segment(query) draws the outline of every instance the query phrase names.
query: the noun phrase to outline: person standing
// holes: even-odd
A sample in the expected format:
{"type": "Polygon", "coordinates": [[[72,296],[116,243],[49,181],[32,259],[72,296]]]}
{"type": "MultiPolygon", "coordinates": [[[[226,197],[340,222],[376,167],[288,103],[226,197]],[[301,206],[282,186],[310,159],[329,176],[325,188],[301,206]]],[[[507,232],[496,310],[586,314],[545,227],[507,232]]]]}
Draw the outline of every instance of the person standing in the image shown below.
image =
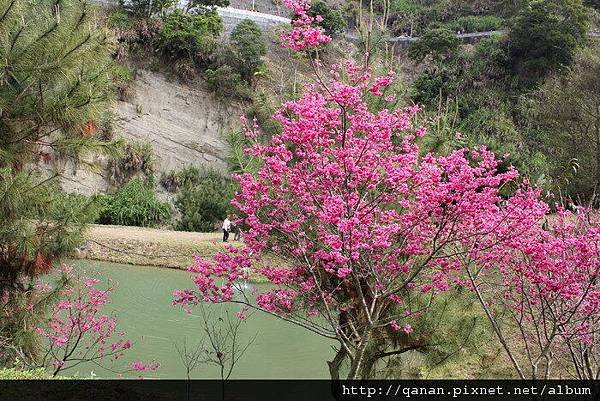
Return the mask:
{"type": "Polygon", "coordinates": [[[222,230],[223,228],[223,242],[228,242],[229,235],[231,228],[231,221],[229,218],[229,214],[225,219],[223,223],[222,230]]]}
{"type": "Polygon", "coordinates": [[[237,215],[233,215],[234,221],[232,224],[233,224],[234,236],[234,241],[239,241],[241,238],[241,228],[239,223],[241,222],[241,221],[237,215]]]}

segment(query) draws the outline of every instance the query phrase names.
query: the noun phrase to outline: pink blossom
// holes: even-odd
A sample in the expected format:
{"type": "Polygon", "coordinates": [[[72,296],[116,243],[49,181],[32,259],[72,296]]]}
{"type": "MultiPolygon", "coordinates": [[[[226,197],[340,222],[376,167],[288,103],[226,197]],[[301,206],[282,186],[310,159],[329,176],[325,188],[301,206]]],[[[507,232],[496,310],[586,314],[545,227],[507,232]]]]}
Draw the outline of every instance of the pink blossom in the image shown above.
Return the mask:
{"type": "Polygon", "coordinates": [[[61,270],[67,277],[72,285],[63,289],[60,294],[62,298],[52,307],[49,319],[34,330],[39,335],[48,339],[50,346],[48,352],[60,355],[64,355],[63,359],[53,362],[55,375],[60,371],[77,365],[79,360],[91,360],[98,361],[105,358],[119,359],[132,345],[131,341],[122,338],[117,341],[109,342],[111,338],[122,337],[126,334],[117,330],[117,317],[104,313],[104,308],[108,305],[112,290],[111,286],[105,289],[98,288],[99,280],[74,274],[71,268],[63,266],[61,270]],[[59,353],[55,348],[62,348],[59,353]]]}
{"type": "Polygon", "coordinates": [[[301,51],[315,49],[322,45],[330,42],[332,38],[326,35],[322,28],[314,25],[315,22],[322,22],[322,16],[313,17],[308,14],[310,7],[310,1],[304,0],[284,0],[285,4],[292,9],[297,16],[292,22],[293,26],[292,30],[281,35],[282,45],[284,47],[290,48],[296,51],[301,51]]]}

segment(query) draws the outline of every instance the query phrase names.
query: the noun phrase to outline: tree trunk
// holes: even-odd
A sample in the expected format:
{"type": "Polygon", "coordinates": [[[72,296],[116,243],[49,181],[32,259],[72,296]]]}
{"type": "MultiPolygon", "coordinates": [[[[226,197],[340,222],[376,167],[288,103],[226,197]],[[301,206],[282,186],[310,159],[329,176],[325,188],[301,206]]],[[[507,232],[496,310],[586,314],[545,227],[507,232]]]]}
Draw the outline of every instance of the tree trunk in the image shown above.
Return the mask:
{"type": "Polygon", "coordinates": [[[332,380],[339,380],[340,376],[340,370],[342,366],[343,362],[346,358],[347,354],[343,347],[340,347],[335,356],[333,360],[327,362],[329,368],[330,376],[332,380]]]}

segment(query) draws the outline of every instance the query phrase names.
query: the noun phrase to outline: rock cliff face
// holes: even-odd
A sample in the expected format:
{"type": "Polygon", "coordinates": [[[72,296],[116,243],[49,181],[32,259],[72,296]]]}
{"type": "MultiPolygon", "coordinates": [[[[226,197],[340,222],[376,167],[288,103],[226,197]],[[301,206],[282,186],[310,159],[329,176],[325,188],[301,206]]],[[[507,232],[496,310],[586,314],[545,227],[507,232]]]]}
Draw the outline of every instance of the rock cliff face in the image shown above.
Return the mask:
{"type": "Polygon", "coordinates": [[[208,89],[198,82],[192,87],[173,81],[167,80],[163,75],[147,71],[140,71],[136,76],[134,97],[129,102],[118,102],[117,112],[120,117],[124,136],[129,139],[148,142],[152,144],[159,162],[158,171],[167,171],[184,167],[190,164],[201,165],[222,170],[227,169],[225,160],[227,149],[224,137],[227,131],[234,128],[243,112],[239,107],[228,106],[216,101],[208,89]]]}
{"type": "MultiPolygon", "coordinates": [[[[148,142],[152,145],[157,159],[157,178],[162,173],[192,165],[209,167],[226,172],[227,145],[224,137],[227,132],[239,125],[239,117],[244,114],[241,105],[228,105],[216,100],[202,81],[188,85],[169,79],[161,74],[140,69],[136,75],[134,96],[126,102],[118,102],[115,106],[115,111],[119,119],[120,128],[116,131],[127,140],[148,142]]],[[[109,189],[109,182],[102,167],[107,161],[97,158],[90,161],[100,167],[95,169],[71,166],[64,167],[63,189],[88,195],[109,189]]]]}

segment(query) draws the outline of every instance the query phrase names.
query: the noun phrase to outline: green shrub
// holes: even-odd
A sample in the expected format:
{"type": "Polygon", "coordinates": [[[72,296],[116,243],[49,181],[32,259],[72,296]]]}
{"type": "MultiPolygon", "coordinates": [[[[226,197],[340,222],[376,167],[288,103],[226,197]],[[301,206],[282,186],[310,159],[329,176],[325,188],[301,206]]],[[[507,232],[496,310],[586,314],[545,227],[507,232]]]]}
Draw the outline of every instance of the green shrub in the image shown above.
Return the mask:
{"type": "Polygon", "coordinates": [[[227,133],[226,140],[229,147],[227,158],[230,173],[249,173],[256,174],[263,163],[259,158],[253,157],[246,153],[245,149],[253,145],[252,144],[248,137],[241,130],[235,130],[227,133]]]}
{"type": "Polygon", "coordinates": [[[282,128],[281,124],[273,118],[278,109],[278,105],[274,101],[274,99],[264,90],[262,91],[256,91],[252,97],[252,106],[248,113],[249,119],[256,119],[262,131],[269,137],[271,137],[281,132],[282,128]]]}
{"type": "Polygon", "coordinates": [[[129,68],[127,66],[115,63],[112,69],[112,78],[118,100],[125,101],[131,98],[134,92],[133,83],[134,85],[134,72],[129,68]]]}
{"type": "Polygon", "coordinates": [[[206,172],[195,166],[190,166],[178,171],[174,170],[162,175],[161,182],[162,186],[169,192],[174,193],[182,187],[199,185],[206,175],[206,172]]]}
{"type": "Polygon", "coordinates": [[[236,185],[232,179],[224,176],[217,172],[211,171],[205,171],[200,182],[194,182],[193,185],[187,185],[181,188],[176,200],[175,204],[181,215],[180,219],[176,226],[177,230],[186,231],[211,232],[215,230],[215,225],[224,218],[225,215],[231,212],[233,208],[230,203],[235,191],[236,185]]]}
{"type": "Polygon", "coordinates": [[[222,97],[233,97],[248,98],[250,94],[249,88],[242,78],[240,74],[234,70],[234,68],[229,65],[223,65],[215,69],[206,69],[205,74],[206,80],[211,91],[222,97]]]}
{"type": "Polygon", "coordinates": [[[129,183],[118,189],[115,193],[107,195],[102,195],[99,200],[101,207],[100,217],[97,222],[101,224],[123,225],[130,226],[152,227],[168,222],[172,215],[172,206],[167,202],[162,202],[158,200],[151,181],[146,181],[139,178],[134,178],[129,183]]]}
{"type": "Polygon", "coordinates": [[[21,370],[13,368],[0,368],[0,380],[46,380],[51,378],[49,374],[45,369],[41,368],[33,370],[21,370]]]}
{"type": "Polygon", "coordinates": [[[589,7],[596,8],[594,9],[600,10],[600,0],[584,0],[584,4],[589,7]]]}
{"type": "Polygon", "coordinates": [[[223,20],[214,12],[208,12],[204,14],[196,15],[191,15],[179,10],[173,12],[165,17],[159,40],[162,52],[169,58],[174,59],[187,58],[201,62],[206,62],[214,53],[218,46],[217,40],[223,29],[223,20]]]}
{"type": "Polygon", "coordinates": [[[244,80],[250,83],[255,73],[263,63],[262,58],[267,51],[264,37],[260,28],[255,22],[245,19],[236,26],[231,34],[230,38],[234,52],[235,59],[232,65],[244,80]]]}
{"type": "Polygon", "coordinates": [[[444,99],[447,98],[450,93],[451,88],[449,88],[450,82],[450,78],[447,72],[442,70],[443,71],[424,71],[418,76],[413,85],[412,95],[411,97],[417,104],[431,105],[435,104],[440,98],[444,99]]]}
{"type": "Polygon", "coordinates": [[[112,28],[125,29],[129,29],[133,27],[133,22],[128,13],[118,10],[116,10],[109,15],[106,22],[108,27],[112,28]]]}
{"type": "Polygon", "coordinates": [[[589,28],[590,20],[589,10],[583,6],[581,0],[542,0],[530,2],[527,7],[523,7],[521,11],[515,18],[508,36],[511,62],[514,72],[525,88],[534,86],[551,73],[565,69],[571,65],[577,50],[587,39],[586,33],[589,28]]]}
{"type": "Polygon", "coordinates": [[[454,56],[458,52],[461,42],[459,38],[457,38],[454,32],[445,28],[435,28],[433,29],[429,29],[416,41],[411,44],[409,51],[409,57],[417,62],[421,62],[426,57],[430,55],[437,61],[444,60],[454,56]]]}
{"type": "Polygon", "coordinates": [[[468,73],[472,78],[483,77],[493,80],[498,80],[506,76],[509,71],[509,61],[507,44],[501,35],[494,35],[483,39],[476,45],[476,52],[473,61],[473,65],[468,73]]]}
{"type": "Polygon", "coordinates": [[[153,176],[156,162],[153,149],[151,144],[143,142],[134,142],[125,144],[120,157],[113,158],[109,161],[108,168],[112,184],[122,184],[134,176],[139,174],[143,174],[147,177],[153,176]]]}
{"type": "Polygon", "coordinates": [[[464,16],[445,25],[448,28],[454,31],[460,31],[465,33],[472,32],[481,32],[498,30],[504,27],[505,21],[499,17],[491,15],[484,16],[464,16]]]}
{"type": "Polygon", "coordinates": [[[98,139],[104,142],[111,142],[115,138],[115,134],[117,129],[117,122],[118,118],[114,111],[108,110],[103,113],[99,119],[98,124],[98,132],[96,136],[98,139]]]}
{"type": "Polygon", "coordinates": [[[177,3],[177,0],[120,0],[119,2],[123,10],[137,17],[143,17],[145,18],[150,17],[156,14],[163,14],[177,3]]]}
{"type": "Polygon", "coordinates": [[[325,31],[328,35],[338,35],[344,32],[347,27],[346,21],[340,11],[332,9],[325,1],[318,0],[311,3],[311,7],[308,14],[314,17],[319,15],[324,19],[319,24],[325,31]]]}

